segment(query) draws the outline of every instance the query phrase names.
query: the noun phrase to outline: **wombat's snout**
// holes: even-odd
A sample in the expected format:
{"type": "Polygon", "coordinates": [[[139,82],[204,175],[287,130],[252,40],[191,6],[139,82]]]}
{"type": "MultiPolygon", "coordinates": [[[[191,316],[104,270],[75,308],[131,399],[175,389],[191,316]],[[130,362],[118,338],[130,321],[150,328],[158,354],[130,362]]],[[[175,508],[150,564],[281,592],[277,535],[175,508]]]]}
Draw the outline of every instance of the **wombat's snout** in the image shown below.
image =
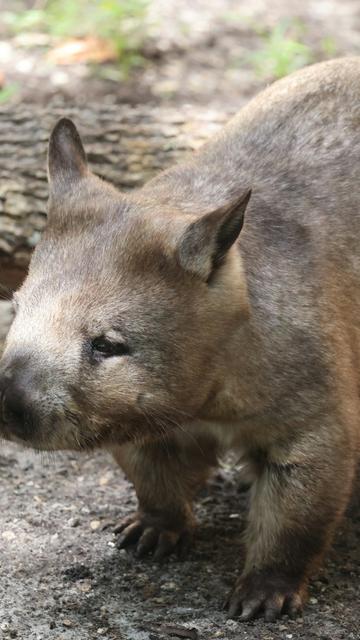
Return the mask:
{"type": "Polygon", "coordinates": [[[32,386],[31,381],[31,373],[28,371],[23,371],[16,366],[8,367],[4,370],[0,369],[0,398],[1,402],[0,411],[0,432],[4,431],[5,435],[9,436],[13,435],[24,440],[31,440],[34,435],[36,420],[34,401],[35,390],[32,386]]]}

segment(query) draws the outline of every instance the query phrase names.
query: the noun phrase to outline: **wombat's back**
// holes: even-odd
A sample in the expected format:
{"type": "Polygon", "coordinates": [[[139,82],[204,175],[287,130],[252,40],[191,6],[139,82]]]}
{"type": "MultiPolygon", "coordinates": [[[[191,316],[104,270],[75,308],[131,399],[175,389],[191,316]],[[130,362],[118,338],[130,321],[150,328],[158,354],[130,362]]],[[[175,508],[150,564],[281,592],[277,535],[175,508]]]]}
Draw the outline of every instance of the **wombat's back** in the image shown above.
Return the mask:
{"type": "Polygon", "coordinates": [[[224,203],[232,196],[251,186],[253,192],[242,238],[246,230],[266,225],[268,234],[270,225],[282,236],[289,226],[300,224],[308,229],[315,226],[332,241],[335,234],[337,243],[352,239],[355,233],[360,233],[360,57],[333,60],[308,67],[273,84],[247,104],[219,134],[205,145],[188,161],[169,170],[148,183],[143,191],[160,201],[172,202],[176,208],[191,213],[201,212],[224,203]],[[284,226],[281,230],[278,225],[280,217],[284,226]]]}
{"type": "Polygon", "coordinates": [[[197,183],[207,184],[207,191],[220,199],[224,197],[224,190],[231,193],[250,186],[253,190],[239,244],[244,263],[254,320],[261,329],[264,347],[283,374],[284,384],[291,378],[306,377],[310,387],[318,375],[322,354],[336,351],[338,362],[350,355],[345,345],[351,343],[353,374],[360,369],[360,58],[345,58],[312,66],[274,84],[253,100],[235,117],[217,138],[200,151],[196,164],[202,179],[196,178],[197,183]]]}
{"type": "Polygon", "coordinates": [[[360,231],[359,203],[360,199],[360,58],[344,58],[308,67],[272,85],[253,100],[234,118],[220,135],[216,145],[210,143],[205,153],[224,161],[231,182],[238,184],[242,171],[254,189],[254,200],[257,191],[270,207],[281,210],[283,219],[296,219],[310,225],[323,223],[353,233],[355,224],[360,231]]]}

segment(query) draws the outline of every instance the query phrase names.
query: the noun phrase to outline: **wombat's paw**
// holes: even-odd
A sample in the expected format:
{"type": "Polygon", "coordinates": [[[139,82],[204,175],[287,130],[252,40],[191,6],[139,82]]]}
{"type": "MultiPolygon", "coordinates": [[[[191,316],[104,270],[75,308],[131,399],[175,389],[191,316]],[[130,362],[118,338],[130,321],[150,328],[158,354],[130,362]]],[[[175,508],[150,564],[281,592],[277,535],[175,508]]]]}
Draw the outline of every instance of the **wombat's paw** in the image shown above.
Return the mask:
{"type": "Polygon", "coordinates": [[[304,587],[299,585],[300,581],[296,581],[292,578],[267,571],[261,572],[254,572],[245,577],[241,577],[237,582],[234,590],[227,601],[226,606],[229,612],[229,617],[234,617],[239,614],[240,621],[247,621],[253,618],[258,614],[262,613],[266,621],[270,622],[275,620],[280,617],[282,613],[286,613],[293,618],[302,611],[304,599],[305,591],[304,587]]]}
{"type": "Polygon", "coordinates": [[[136,546],[136,555],[140,558],[152,552],[155,560],[162,560],[167,556],[174,552],[181,558],[185,556],[190,547],[192,536],[192,527],[185,526],[180,530],[166,528],[150,522],[148,518],[140,513],[136,513],[122,520],[114,529],[114,533],[119,534],[115,545],[120,549],[133,544],[136,546]]]}

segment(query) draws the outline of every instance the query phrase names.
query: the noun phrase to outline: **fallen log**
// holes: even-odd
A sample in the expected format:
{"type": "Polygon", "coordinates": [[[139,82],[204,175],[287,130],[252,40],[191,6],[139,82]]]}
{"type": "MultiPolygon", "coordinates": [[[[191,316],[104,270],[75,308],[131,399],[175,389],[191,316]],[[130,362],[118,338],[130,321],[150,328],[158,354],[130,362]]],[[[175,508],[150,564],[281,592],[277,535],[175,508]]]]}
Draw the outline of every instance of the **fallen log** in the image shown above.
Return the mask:
{"type": "Polygon", "coordinates": [[[179,160],[186,152],[199,146],[225,123],[229,115],[199,108],[186,107],[179,110],[143,106],[135,108],[127,105],[104,104],[81,109],[53,106],[43,109],[36,107],[18,107],[14,110],[0,109],[0,292],[13,289],[22,281],[32,252],[46,223],[47,182],[46,177],[46,152],[49,133],[56,120],[64,115],[73,118],[84,140],[90,164],[94,172],[112,182],[121,189],[126,190],[139,186],[159,171],[179,160]]]}

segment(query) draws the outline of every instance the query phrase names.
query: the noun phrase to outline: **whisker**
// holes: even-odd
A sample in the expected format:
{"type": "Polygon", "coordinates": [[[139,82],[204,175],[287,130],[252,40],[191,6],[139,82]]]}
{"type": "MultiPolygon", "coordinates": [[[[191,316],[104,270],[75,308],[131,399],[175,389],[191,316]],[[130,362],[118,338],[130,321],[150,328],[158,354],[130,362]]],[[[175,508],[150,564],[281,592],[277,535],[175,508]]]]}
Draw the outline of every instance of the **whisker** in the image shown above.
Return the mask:
{"type": "Polygon", "coordinates": [[[184,428],[180,421],[176,418],[176,414],[179,418],[182,417],[191,418],[190,414],[180,410],[176,410],[171,416],[168,412],[151,409],[153,410],[145,412],[142,408],[141,412],[144,417],[151,426],[160,429],[159,436],[170,457],[170,452],[168,448],[168,443],[172,433],[168,431],[167,427],[170,425],[180,432],[185,436],[187,436],[198,449],[203,457],[205,454],[197,438],[190,432],[184,428]]]}

